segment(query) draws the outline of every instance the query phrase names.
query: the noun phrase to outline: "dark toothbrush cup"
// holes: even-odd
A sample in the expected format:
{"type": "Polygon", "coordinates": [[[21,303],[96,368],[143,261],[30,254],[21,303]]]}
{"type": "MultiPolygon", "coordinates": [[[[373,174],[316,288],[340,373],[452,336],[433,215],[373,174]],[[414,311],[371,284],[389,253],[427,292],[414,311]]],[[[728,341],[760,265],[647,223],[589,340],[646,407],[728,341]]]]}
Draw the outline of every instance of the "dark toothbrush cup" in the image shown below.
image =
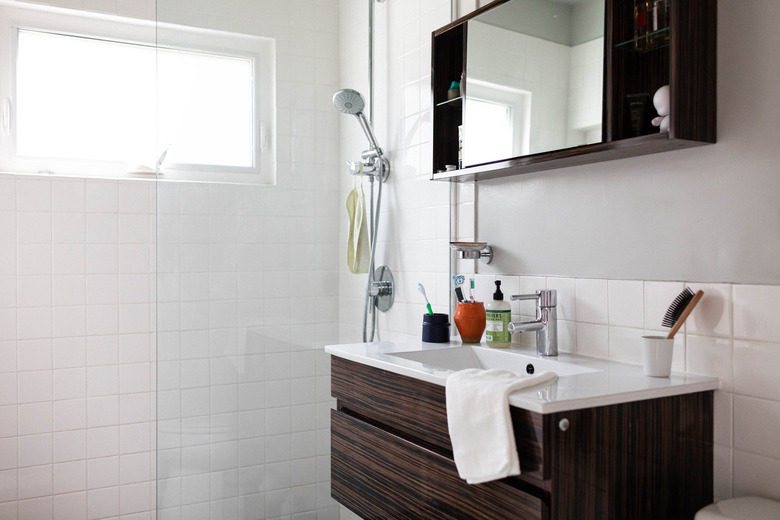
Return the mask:
{"type": "Polygon", "coordinates": [[[423,315],[422,332],[422,342],[439,343],[449,342],[450,330],[449,319],[448,314],[438,313],[423,315]]]}

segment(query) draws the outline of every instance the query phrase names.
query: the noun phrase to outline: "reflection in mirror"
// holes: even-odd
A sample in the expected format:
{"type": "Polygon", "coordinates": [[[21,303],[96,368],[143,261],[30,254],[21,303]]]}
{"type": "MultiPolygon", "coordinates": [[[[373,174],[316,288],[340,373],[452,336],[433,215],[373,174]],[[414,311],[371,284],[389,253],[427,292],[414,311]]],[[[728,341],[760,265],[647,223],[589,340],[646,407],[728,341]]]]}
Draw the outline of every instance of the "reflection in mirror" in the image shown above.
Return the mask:
{"type": "Polygon", "coordinates": [[[602,142],[602,132],[604,1],[600,0],[511,0],[468,21],[467,40],[466,101],[462,133],[463,167],[525,155],[602,142]]]}

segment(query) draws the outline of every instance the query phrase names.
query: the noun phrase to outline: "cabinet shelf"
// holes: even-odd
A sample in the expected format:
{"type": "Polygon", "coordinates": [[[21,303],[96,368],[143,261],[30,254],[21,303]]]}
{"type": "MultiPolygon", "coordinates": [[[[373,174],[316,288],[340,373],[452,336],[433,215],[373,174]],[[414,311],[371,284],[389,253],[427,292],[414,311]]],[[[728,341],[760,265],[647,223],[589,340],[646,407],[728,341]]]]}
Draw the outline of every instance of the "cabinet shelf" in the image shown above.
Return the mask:
{"type": "Polygon", "coordinates": [[[667,27],[648,34],[615,44],[614,47],[617,48],[624,49],[639,53],[651,52],[663,48],[669,47],[669,37],[660,45],[652,41],[655,37],[670,34],[670,27],[667,27]],[[642,49],[635,48],[633,44],[643,41],[650,43],[649,47],[642,49]]]}
{"type": "Polygon", "coordinates": [[[458,97],[445,101],[436,104],[436,107],[444,107],[451,108],[457,110],[462,110],[462,103],[464,99],[462,96],[458,96],[458,97]]]}

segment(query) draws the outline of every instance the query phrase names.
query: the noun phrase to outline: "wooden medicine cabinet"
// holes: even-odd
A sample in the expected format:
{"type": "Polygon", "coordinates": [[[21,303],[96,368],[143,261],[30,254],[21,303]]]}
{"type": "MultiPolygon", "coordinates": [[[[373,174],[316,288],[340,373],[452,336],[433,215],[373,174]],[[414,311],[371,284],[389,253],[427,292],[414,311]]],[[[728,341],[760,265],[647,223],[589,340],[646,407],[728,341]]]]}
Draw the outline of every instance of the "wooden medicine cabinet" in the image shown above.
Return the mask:
{"type": "Polygon", "coordinates": [[[581,0],[573,3],[550,0],[496,0],[432,33],[433,179],[459,182],[494,178],[605,161],[714,143],[716,139],[716,0],[581,0]],[[667,130],[662,131],[650,121],[658,115],[652,98],[663,85],[668,85],[670,113],[667,130]]]}

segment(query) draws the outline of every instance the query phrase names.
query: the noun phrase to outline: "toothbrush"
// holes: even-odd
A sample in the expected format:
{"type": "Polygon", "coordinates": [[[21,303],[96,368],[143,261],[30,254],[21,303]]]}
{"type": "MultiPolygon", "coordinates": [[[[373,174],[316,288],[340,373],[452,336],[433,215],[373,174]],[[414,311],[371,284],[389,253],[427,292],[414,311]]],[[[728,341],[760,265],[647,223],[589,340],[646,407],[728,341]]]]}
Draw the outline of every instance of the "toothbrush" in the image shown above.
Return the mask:
{"type": "Polygon", "coordinates": [[[422,294],[425,299],[427,308],[429,315],[433,315],[434,314],[432,310],[432,308],[428,300],[424,287],[421,283],[418,283],[418,291],[422,294]]]}
{"type": "Polygon", "coordinates": [[[469,295],[471,302],[475,302],[474,296],[475,282],[474,278],[469,278],[470,284],[469,295]]]}

